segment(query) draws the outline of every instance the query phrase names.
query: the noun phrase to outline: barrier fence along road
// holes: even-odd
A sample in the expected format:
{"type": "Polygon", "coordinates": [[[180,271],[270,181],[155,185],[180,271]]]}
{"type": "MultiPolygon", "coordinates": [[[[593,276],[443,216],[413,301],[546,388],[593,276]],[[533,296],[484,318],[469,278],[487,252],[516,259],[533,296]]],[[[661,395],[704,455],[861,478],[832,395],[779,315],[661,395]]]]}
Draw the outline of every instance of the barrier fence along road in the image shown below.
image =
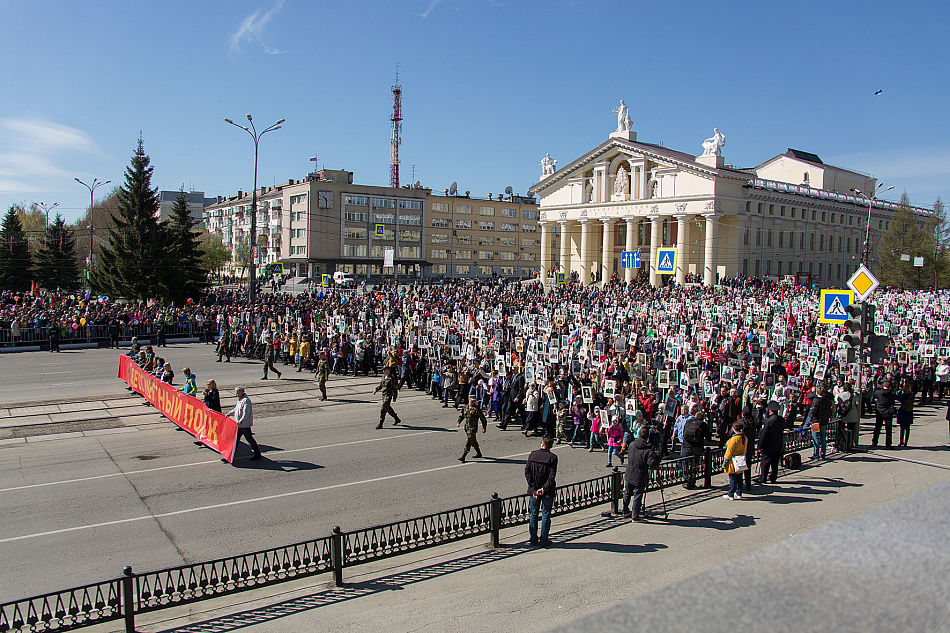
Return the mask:
{"type": "MultiPolygon", "coordinates": [[[[124,618],[126,633],[134,633],[135,615],[288,581],[331,572],[336,586],[342,586],[345,568],[474,537],[490,535],[490,547],[500,546],[500,530],[529,523],[528,493],[502,498],[493,493],[489,501],[464,507],[352,531],[343,531],[337,526],[329,536],[255,552],[137,574],[128,566],[118,578],[0,604],[0,632],[68,631],[124,618]]],[[[610,474],[592,479],[559,486],[552,514],[558,516],[608,503],[616,514],[624,491],[624,473],[617,467],[610,474]]],[[[648,492],[684,483],[690,478],[703,479],[705,488],[711,488],[712,475],[721,473],[725,448],[706,449],[701,456],[667,460],[651,471],[648,492]]],[[[794,430],[785,432],[785,454],[811,447],[811,434],[794,430]]],[[[842,422],[831,423],[827,440],[837,447],[842,422]]],[[[760,463],[761,455],[757,449],[752,464],[760,463]]]]}

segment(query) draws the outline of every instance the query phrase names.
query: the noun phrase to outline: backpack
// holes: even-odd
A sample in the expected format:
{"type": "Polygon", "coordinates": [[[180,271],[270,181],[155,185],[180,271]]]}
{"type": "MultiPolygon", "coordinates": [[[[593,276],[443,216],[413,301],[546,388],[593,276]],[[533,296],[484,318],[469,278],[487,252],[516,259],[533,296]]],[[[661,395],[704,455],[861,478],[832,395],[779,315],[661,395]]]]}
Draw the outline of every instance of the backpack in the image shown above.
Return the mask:
{"type": "Polygon", "coordinates": [[[701,431],[701,421],[695,418],[691,418],[685,423],[683,435],[685,442],[692,444],[699,444],[703,442],[703,439],[701,431]]]}

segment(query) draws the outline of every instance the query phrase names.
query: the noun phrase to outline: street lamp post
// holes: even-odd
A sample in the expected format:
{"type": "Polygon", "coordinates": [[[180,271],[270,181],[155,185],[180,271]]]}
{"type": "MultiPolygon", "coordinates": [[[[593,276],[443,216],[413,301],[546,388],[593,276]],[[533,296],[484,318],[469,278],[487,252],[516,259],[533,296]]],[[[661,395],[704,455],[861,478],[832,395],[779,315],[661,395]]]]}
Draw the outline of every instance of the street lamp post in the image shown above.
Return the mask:
{"type": "Polygon", "coordinates": [[[878,183],[877,188],[872,192],[872,196],[868,196],[862,191],[856,188],[852,188],[852,192],[868,201],[869,208],[866,225],[866,233],[862,258],[862,264],[867,266],[869,256],[870,234],[870,226],[873,202],[877,197],[879,191],[882,193],[893,189],[895,186],[890,186],[880,191],[884,183],[878,183]]]}
{"type": "Polygon", "coordinates": [[[258,159],[259,142],[263,134],[280,128],[285,119],[280,119],[275,123],[258,133],[253,123],[252,116],[248,113],[246,117],[251,127],[239,125],[230,119],[225,118],[226,122],[246,131],[253,139],[255,148],[254,159],[254,187],[252,195],[251,236],[251,263],[249,275],[248,300],[252,305],[255,299],[256,271],[256,262],[254,262],[254,250],[257,246],[257,181],[258,159]]]}
{"type": "Polygon", "coordinates": [[[48,229],[49,221],[49,215],[52,210],[59,206],[59,203],[55,203],[51,206],[41,202],[35,204],[44,211],[46,217],[46,221],[45,225],[48,229]]]}
{"type": "Polygon", "coordinates": [[[111,183],[111,181],[100,182],[95,177],[89,185],[77,178],[73,179],[89,189],[90,195],[90,233],[89,276],[89,283],[90,291],[92,288],[92,271],[95,265],[94,250],[94,233],[95,229],[94,222],[94,192],[96,188],[111,183]]]}

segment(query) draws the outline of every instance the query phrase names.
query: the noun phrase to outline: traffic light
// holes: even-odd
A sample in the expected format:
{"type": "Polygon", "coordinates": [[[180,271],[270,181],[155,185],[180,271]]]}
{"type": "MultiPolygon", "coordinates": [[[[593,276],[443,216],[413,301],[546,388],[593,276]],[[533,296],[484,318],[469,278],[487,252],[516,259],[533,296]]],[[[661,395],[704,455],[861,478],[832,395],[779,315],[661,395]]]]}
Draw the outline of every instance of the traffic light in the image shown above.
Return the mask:
{"type": "Polygon", "coordinates": [[[870,362],[873,364],[880,364],[885,362],[889,359],[888,348],[890,341],[890,337],[882,335],[872,335],[870,339],[870,362]]]}
{"type": "Polygon", "coordinates": [[[850,304],[845,309],[849,317],[844,323],[844,332],[841,340],[849,347],[858,348],[864,339],[866,319],[865,318],[865,306],[860,304],[850,304]]]}
{"type": "Polygon", "coordinates": [[[875,335],[875,319],[876,307],[874,304],[864,303],[865,312],[864,314],[863,325],[861,333],[862,337],[862,341],[866,348],[870,347],[871,342],[875,335]]]}

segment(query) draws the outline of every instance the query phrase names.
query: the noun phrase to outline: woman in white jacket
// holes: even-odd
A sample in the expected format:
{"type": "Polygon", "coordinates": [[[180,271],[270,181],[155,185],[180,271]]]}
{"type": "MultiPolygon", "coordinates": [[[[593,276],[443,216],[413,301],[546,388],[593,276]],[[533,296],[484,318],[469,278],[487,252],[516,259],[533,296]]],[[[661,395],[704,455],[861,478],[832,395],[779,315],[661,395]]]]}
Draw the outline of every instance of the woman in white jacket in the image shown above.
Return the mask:
{"type": "Polygon", "coordinates": [[[526,415],[524,424],[521,432],[526,436],[536,428],[540,401],[540,394],[537,385],[533,383],[529,386],[525,400],[525,407],[526,415]]]}

